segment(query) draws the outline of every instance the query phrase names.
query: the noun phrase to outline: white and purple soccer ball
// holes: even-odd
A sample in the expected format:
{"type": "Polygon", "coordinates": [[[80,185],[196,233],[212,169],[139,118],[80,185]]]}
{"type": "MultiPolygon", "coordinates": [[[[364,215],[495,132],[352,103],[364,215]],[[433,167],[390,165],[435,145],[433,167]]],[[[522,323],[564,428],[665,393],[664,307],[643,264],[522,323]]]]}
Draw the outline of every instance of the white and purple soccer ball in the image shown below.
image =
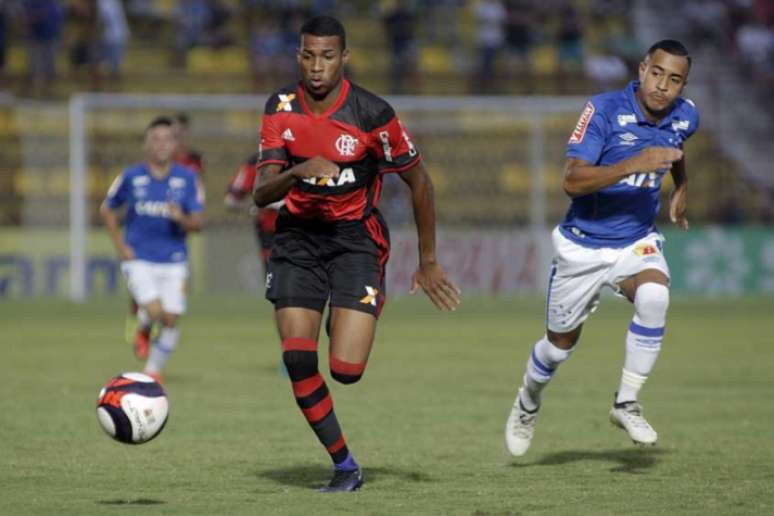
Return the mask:
{"type": "Polygon", "coordinates": [[[113,378],[102,387],[97,402],[97,418],[104,431],[117,441],[130,444],[139,444],[147,442],[159,434],[167,422],[169,409],[168,400],[162,386],[150,376],[135,372],[127,372],[113,378]]]}

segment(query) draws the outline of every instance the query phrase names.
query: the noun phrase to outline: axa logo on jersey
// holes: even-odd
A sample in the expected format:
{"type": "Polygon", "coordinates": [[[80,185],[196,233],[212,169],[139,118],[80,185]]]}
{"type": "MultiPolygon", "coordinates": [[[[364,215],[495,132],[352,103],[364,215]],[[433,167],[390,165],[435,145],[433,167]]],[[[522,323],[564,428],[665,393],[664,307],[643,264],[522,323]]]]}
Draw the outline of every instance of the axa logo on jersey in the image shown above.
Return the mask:
{"type": "Polygon", "coordinates": [[[357,182],[353,168],[345,168],[340,172],[338,177],[334,178],[328,177],[313,177],[301,179],[305,183],[317,186],[338,187],[357,182]]]}

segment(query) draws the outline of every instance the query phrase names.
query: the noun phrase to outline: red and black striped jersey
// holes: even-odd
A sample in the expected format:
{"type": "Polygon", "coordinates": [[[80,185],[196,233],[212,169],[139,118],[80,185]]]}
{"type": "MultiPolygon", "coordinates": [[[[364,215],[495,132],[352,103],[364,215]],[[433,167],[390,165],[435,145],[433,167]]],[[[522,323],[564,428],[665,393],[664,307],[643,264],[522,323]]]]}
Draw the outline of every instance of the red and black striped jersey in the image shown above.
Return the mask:
{"type": "Polygon", "coordinates": [[[202,175],[204,171],[204,165],[202,155],[195,151],[184,151],[177,154],[174,158],[175,161],[190,169],[199,175],[202,175]]]}
{"type": "Polygon", "coordinates": [[[256,168],[258,161],[258,155],[256,153],[239,166],[236,173],[229,182],[228,192],[238,199],[243,199],[252,193],[256,177],[256,168]]]}
{"type": "Polygon", "coordinates": [[[311,178],[300,181],[292,187],[285,199],[286,208],[295,216],[327,221],[361,220],[369,216],[378,203],[384,173],[401,172],[409,169],[419,162],[420,156],[407,130],[403,127],[391,106],[384,100],[344,79],[339,97],[327,111],[320,115],[313,114],[306,104],[302,84],[291,85],[276,92],[267,101],[262,125],[258,167],[268,164],[280,164],[286,169],[317,156],[324,157],[340,166],[339,178],[311,178]]]}

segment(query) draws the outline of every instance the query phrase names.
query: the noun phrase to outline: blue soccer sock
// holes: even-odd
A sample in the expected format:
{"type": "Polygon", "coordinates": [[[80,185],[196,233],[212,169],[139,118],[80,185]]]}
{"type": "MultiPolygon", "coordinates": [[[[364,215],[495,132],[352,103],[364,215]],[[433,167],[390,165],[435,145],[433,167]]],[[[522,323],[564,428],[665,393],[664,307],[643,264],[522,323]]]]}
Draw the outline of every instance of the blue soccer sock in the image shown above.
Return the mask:
{"type": "Polygon", "coordinates": [[[351,453],[348,453],[347,457],[342,462],[333,464],[336,471],[353,471],[359,469],[359,465],[354,459],[351,453]]]}

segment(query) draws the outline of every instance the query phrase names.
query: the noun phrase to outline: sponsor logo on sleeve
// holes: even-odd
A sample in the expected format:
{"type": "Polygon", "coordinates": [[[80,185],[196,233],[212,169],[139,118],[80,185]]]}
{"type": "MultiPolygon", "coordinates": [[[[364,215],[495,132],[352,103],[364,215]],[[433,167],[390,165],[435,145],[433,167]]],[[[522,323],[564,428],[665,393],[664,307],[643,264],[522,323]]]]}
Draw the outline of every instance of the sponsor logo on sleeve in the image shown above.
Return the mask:
{"type": "Polygon", "coordinates": [[[590,122],[595,112],[595,108],[591,102],[587,102],[583,111],[569,140],[568,144],[578,144],[582,142],[590,122]]]}
{"type": "Polygon", "coordinates": [[[276,108],[276,112],[284,111],[287,112],[292,112],[292,101],[296,98],[296,94],[292,93],[290,94],[278,94],[279,102],[276,108]]]}

